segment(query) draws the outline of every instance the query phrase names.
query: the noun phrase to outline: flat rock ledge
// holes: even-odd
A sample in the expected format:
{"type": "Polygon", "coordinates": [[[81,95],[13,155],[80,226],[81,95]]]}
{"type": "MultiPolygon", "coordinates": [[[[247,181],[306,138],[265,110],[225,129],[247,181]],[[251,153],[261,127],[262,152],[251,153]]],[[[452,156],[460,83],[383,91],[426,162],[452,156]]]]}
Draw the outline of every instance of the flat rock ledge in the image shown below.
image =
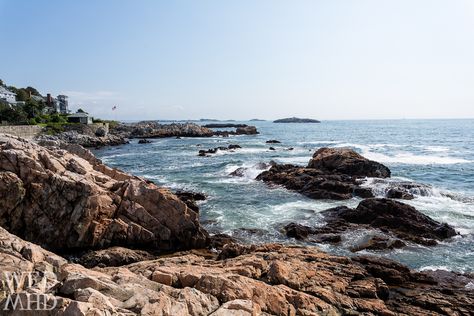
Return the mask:
{"type": "Polygon", "coordinates": [[[18,138],[0,134],[0,225],[19,237],[36,243],[52,251],[65,251],[83,249],[95,249],[116,246],[139,248],[150,248],[161,251],[169,251],[205,247],[208,243],[209,236],[199,223],[199,215],[168,190],[143,179],[106,166],[89,151],[78,145],[55,142],[46,147],[18,138]]]}
{"type": "Polygon", "coordinates": [[[17,299],[24,305],[32,295],[39,296],[49,310],[40,315],[261,315],[471,315],[474,305],[474,292],[469,288],[474,280],[472,276],[439,271],[419,273],[393,261],[365,256],[350,258],[330,255],[312,247],[286,247],[275,243],[257,246],[226,245],[219,259],[208,259],[195,253],[187,252],[119,267],[87,269],[80,265],[68,263],[65,259],[21,239],[0,228],[0,271],[5,272],[0,275],[0,304],[2,315],[23,315],[18,306],[13,308],[11,302],[17,299]],[[16,287],[14,294],[8,289],[6,276],[13,273],[31,273],[33,284],[24,283],[16,287]]]}
{"type": "Polygon", "coordinates": [[[372,189],[361,186],[365,177],[385,178],[390,177],[391,173],[387,167],[377,162],[369,160],[365,158],[353,150],[345,148],[321,148],[315,152],[307,167],[296,166],[291,164],[275,165],[273,167],[257,176],[257,180],[284,186],[285,188],[299,192],[308,197],[315,199],[327,199],[340,200],[349,199],[355,196],[366,198],[373,197],[372,189]]]}

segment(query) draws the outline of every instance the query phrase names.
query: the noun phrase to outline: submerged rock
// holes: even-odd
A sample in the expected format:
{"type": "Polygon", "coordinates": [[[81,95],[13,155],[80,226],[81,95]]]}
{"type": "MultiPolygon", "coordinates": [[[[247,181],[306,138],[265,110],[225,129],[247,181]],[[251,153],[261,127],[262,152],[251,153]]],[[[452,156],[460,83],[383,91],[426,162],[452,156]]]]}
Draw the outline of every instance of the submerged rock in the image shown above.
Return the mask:
{"type": "Polygon", "coordinates": [[[220,146],[212,149],[204,150],[199,150],[198,155],[199,156],[207,156],[210,154],[214,154],[218,152],[219,151],[225,151],[238,149],[242,148],[240,145],[236,144],[231,144],[226,147],[224,146],[220,146]]]}
{"type": "Polygon", "coordinates": [[[273,144],[282,143],[280,141],[276,140],[269,140],[265,142],[268,143],[273,144]]]}
{"type": "Polygon", "coordinates": [[[157,186],[145,180],[105,166],[88,151],[81,147],[68,144],[58,144],[63,147],[50,147],[46,148],[25,140],[0,134],[0,196],[8,194],[9,198],[1,200],[5,207],[0,210],[0,226],[23,238],[37,243],[51,250],[64,251],[69,249],[102,248],[114,245],[119,246],[152,247],[157,250],[166,251],[207,246],[208,234],[199,224],[198,213],[194,211],[168,190],[157,186]]]}
{"type": "Polygon", "coordinates": [[[152,142],[147,139],[140,139],[138,142],[138,144],[148,144],[152,142]]]}

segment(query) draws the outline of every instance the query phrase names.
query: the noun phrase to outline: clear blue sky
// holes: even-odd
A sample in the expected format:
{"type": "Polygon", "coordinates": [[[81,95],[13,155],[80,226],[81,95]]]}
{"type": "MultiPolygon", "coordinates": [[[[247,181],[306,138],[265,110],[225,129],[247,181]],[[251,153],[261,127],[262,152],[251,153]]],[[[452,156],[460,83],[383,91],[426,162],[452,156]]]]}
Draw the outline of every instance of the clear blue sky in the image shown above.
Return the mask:
{"type": "Polygon", "coordinates": [[[324,119],[421,118],[453,118],[474,117],[474,0],[377,0],[279,1],[273,0],[213,1],[51,0],[0,0],[0,78],[10,85],[36,87],[43,93],[68,93],[75,109],[80,106],[96,116],[121,119],[195,119],[204,117],[226,119],[274,118],[297,116],[324,119]],[[113,105],[119,106],[116,112],[110,111],[113,105]]]}

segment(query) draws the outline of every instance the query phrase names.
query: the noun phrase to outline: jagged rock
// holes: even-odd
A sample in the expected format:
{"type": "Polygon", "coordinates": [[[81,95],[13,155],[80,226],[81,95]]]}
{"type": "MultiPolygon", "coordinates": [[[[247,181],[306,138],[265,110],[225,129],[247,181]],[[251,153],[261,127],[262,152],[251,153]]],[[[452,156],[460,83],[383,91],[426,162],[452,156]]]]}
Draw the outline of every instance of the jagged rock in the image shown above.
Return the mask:
{"type": "Polygon", "coordinates": [[[377,237],[370,240],[362,246],[357,246],[353,249],[363,248],[368,249],[389,249],[402,247],[405,245],[396,240],[408,241],[424,245],[436,245],[438,241],[452,237],[456,235],[456,231],[449,225],[445,223],[440,223],[423,214],[411,206],[397,201],[383,198],[378,199],[373,198],[364,200],[354,209],[343,206],[332,208],[322,212],[325,217],[326,225],[322,227],[315,228],[313,234],[340,233],[348,230],[363,229],[376,229],[386,234],[384,237],[377,237]]]}
{"type": "MultiPolygon", "coordinates": [[[[25,140],[5,135],[0,135],[0,186],[7,184],[11,191],[11,196],[1,201],[5,206],[0,215],[0,225],[21,237],[35,242],[49,249],[63,251],[74,248],[101,248],[113,245],[120,246],[149,247],[164,251],[203,247],[207,245],[208,235],[198,222],[198,213],[189,208],[167,189],[161,188],[142,179],[108,167],[91,158],[92,154],[84,149],[81,153],[76,147],[75,153],[80,153],[82,157],[57,147],[46,148],[25,140]],[[7,210],[16,204],[14,209],[7,210]]],[[[0,194],[7,194],[3,190],[0,194]]]]}
{"type": "Polygon", "coordinates": [[[282,143],[280,141],[276,140],[270,140],[266,141],[266,143],[277,144],[278,143],[282,143]]]}
{"type": "Polygon", "coordinates": [[[306,168],[289,164],[275,165],[269,170],[258,175],[256,179],[266,182],[282,185],[288,189],[297,191],[308,197],[315,199],[329,199],[340,200],[349,199],[356,195],[364,198],[373,197],[373,193],[369,188],[361,187],[362,182],[359,178],[376,176],[385,177],[390,177],[390,170],[386,167],[376,162],[371,161],[348,149],[338,149],[322,148],[316,151],[306,168]]]}
{"type": "MultiPolygon", "coordinates": [[[[391,260],[369,256],[349,258],[327,254],[313,247],[286,247],[278,244],[254,245],[249,246],[229,244],[223,248],[234,248],[233,257],[222,256],[223,261],[205,257],[193,252],[185,252],[123,266],[89,269],[76,264],[71,264],[62,258],[35,245],[24,241],[0,228],[0,271],[23,273],[31,272],[36,285],[42,283],[44,271],[48,271],[45,287],[34,285],[30,287],[24,282],[14,295],[24,296],[33,293],[47,296],[50,309],[46,315],[260,315],[339,315],[346,314],[375,315],[468,315],[474,304],[474,293],[465,286],[474,280],[472,276],[443,271],[427,272],[417,272],[391,260]]],[[[5,274],[0,274],[0,293],[4,294],[0,299],[1,315],[19,315],[7,303],[11,293],[5,285],[5,274]]]]}
{"type": "Polygon", "coordinates": [[[345,174],[347,175],[361,177],[374,177],[383,178],[390,177],[390,170],[385,166],[377,162],[369,160],[352,150],[344,148],[321,148],[314,153],[314,154],[308,165],[308,168],[312,168],[331,173],[345,174]]]}
{"type": "Polygon", "coordinates": [[[213,136],[213,131],[209,129],[194,123],[183,123],[161,124],[156,121],[142,121],[142,122],[126,124],[121,124],[114,129],[113,133],[117,135],[124,135],[129,138],[152,138],[175,137],[209,137],[213,136]]]}
{"type": "Polygon", "coordinates": [[[273,147],[269,147],[269,150],[273,151],[277,150],[273,147]]]}

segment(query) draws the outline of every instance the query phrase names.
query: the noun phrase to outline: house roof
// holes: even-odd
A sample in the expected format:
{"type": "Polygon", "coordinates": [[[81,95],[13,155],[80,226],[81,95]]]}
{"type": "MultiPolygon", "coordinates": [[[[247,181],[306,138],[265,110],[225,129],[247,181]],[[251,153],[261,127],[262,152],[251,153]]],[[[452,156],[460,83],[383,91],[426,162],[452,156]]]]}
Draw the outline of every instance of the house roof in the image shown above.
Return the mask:
{"type": "Polygon", "coordinates": [[[0,86],[0,93],[7,94],[16,95],[15,93],[9,90],[2,86],[0,86]]]}
{"type": "Polygon", "coordinates": [[[68,117],[73,118],[89,117],[89,114],[87,113],[76,113],[68,115],[68,117]]]}

